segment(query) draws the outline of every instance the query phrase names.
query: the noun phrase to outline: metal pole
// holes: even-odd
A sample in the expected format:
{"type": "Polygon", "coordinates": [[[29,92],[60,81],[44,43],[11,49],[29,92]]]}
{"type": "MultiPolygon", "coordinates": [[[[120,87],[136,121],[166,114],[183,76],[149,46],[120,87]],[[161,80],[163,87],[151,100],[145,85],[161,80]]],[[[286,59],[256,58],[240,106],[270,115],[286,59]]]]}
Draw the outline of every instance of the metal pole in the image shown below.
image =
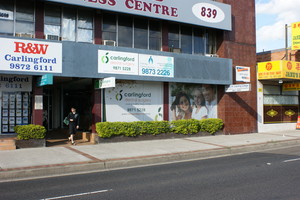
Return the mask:
{"type": "Polygon", "coordinates": [[[286,60],[290,60],[288,58],[288,26],[289,25],[285,24],[285,56],[286,60]]]}

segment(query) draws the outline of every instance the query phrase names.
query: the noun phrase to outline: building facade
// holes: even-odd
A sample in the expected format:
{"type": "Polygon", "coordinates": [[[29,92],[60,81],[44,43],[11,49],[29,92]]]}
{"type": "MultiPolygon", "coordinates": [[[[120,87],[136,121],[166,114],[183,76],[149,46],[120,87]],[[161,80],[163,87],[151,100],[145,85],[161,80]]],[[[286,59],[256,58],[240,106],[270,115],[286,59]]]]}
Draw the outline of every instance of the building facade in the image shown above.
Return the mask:
{"type": "Polygon", "coordinates": [[[64,0],[16,0],[12,1],[0,0],[0,40],[3,48],[0,53],[1,109],[0,118],[1,134],[11,134],[15,125],[31,123],[45,125],[48,130],[63,128],[63,120],[73,106],[81,114],[80,129],[95,132],[95,123],[103,121],[140,121],[215,118],[221,118],[225,122],[224,134],[233,134],[257,132],[255,25],[254,1],[242,0],[238,1],[224,0],[213,1],[209,0],[192,0],[183,4],[178,0],[76,0],[72,1],[64,0]],[[247,82],[248,91],[226,91],[229,85],[239,85],[247,82]],[[239,80],[237,67],[245,67],[248,71],[247,80],[239,80]]]}
{"type": "Polygon", "coordinates": [[[258,96],[258,131],[260,132],[286,130],[295,130],[299,111],[299,88],[296,86],[299,84],[300,56],[300,52],[297,50],[292,50],[279,49],[270,51],[257,53],[258,71],[258,96]]]}

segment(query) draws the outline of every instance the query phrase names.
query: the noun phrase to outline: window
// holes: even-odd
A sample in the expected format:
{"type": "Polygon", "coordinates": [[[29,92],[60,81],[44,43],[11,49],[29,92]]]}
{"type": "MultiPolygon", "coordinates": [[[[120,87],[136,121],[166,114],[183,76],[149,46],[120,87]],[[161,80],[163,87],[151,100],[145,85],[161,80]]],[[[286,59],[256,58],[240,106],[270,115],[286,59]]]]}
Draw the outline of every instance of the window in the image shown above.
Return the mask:
{"type": "Polygon", "coordinates": [[[206,54],[216,54],[217,50],[216,48],[217,48],[216,32],[212,30],[207,30],[206,37],[206,54]]]}
{"type": "Polygon", "coordinates": [[[159,21],[155,21],[151,20],[149,22],[149,49],[152,50],[156,50],[160,51],[161,49],[162,42],[161,35],[161,23],[159,21]]]}
{"type": "Polygon", "coordinates": [[[203,29],[195,28],[194,29],[194,35],[193,39],[194,38],[193,42],[194,48],[194,54],[200,54],[204,55],[205,51],[205,42],[204,31],[203,29]]]}
{"type": "Polygon", "coordinates": [[[179,45],[179,25],[177,24],[169,24],[168,39],[168,44],[170,49],[179,48],[180,48],[179,45]]]}
{"type": "Polygon", "coordinates": [[[116,21],[117,23],[116,16],[116,15],[108,13],[104,13],[103,15],[102,30],[102,39],[105,40],[109,40],[116,41],[117,30],[116,21]]]}
{"type": "Polygon", "coordinates": [[[135,18],[134,21],[134,48],[147,49],[148,49],[148,20],[144,19],[135,18]]]}
{"type": "Polygon", "coordinates": [[[297,91],[282,91],[282,89],[281,85],[264,85],[264,89],[263,93],[264,93],[263,99],[264,109],[264,122],[265,124],[270,123],[281,123],[296,122],[297,120],[299,109],[299,95],[298,97],[299,92],[297,91]]]}
{"type": "Polygon", "coordinates": [[[193,50],[192,31],[193,33],[192,27],[189,27],[181,26],[181,52],[184,53],[192,54],[193,50]]]}
{"type": "Polygon", "coordinates": [[[71,8],[64,8],[63,11],[62,28],[62,40],[75,41],[76,39],[76,10],[71,8]]]}
{"type": "Polygon", "coordinates": [[[77,36],[78,34],[77,41],[80,42],[87,42],[92,43],[93,41],[93,13],[87,10],[79,10],[78,13],[78,27],[77,36]]]}
{"type": "Polygon", "coordinates": [[[118,46],[127,47],[133,47],[133,21],[132,17],[128,16],[120,16],[118,19],[118,46]]]}
{"type": "MultiPolygon", "coordinates": [[[[47,5],[45,11],[45,17],[44,34],[47,36],[56,36],[61,37],[61,8],[58,6],[51,5],[47,5]]],[[[46,39],[48,39],[47,37],[46,39]]]]}
{"type": "Polygon", "coordinates": [[[33,37],[35,29],[34,28],[34,2],[32,1],[27,1],[25,2],[20,0],[14,1],[0,0],[0,11],[1,15],[0,20],[0,34],[3,35],[14,35],[14,34],[21,37],[33,37]]]}
{"type": "Polygon", "coordinates": [[[27,34],[31,34],[33,37],[35,29],[34,28],[34,2],[32,1],[23,1],[20,0],[16,1],[16,24],[15,31],[16,33],[27,34]]]}

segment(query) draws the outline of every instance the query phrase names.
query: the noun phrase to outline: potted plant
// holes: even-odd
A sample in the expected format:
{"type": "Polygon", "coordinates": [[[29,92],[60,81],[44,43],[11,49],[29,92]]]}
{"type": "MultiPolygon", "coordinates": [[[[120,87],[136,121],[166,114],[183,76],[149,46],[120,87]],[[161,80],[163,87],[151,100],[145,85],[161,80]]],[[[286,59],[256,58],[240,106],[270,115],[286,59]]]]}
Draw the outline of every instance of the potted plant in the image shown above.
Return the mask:
{"type": "Polygon", "coordinates": [[[27,125],[19,125],[14,128],[15,132],[16,133],[17,133],[16,147],[19,148],[25,148],[40,147],[44,147],[46,146],[46,142],[45,138],[46,134],[46,130],[44,126],[38,125],[31,124],[27,125]]]}

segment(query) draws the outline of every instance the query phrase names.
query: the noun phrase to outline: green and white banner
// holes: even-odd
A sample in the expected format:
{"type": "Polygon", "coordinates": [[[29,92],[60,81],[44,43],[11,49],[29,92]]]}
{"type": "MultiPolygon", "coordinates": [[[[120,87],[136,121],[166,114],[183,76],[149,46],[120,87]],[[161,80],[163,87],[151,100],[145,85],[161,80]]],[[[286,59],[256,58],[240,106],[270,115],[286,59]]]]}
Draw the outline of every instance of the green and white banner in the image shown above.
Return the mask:
{"type": "Polygon", "coordinates": [[[114,88],[105,89],[105,113],[106,121],[112,122],[121,121],[127,122],[138,121],[152,121],[156,120],[158,121],[163,120],[163,88],[162,83],[156,82],[127,81],[119,81],[114,88]]]}

